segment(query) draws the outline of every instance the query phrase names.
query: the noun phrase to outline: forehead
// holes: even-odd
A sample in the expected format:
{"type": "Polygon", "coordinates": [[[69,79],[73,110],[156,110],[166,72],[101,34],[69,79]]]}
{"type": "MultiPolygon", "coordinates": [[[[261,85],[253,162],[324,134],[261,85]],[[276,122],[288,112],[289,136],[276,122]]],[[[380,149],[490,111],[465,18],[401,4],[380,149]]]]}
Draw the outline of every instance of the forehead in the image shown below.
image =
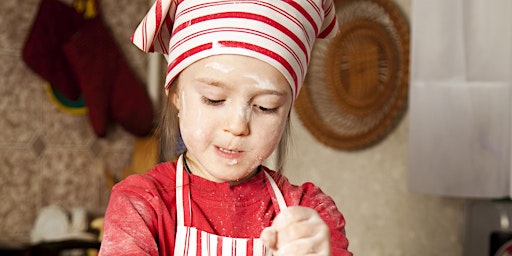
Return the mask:
{"type": "Polygon", "coordinates": [[[242,55],[226,54],[221,55],[216,55],[207,57],[199,60],[190,65],[181,72],[180,78],[187,80],[192,79],[208,79],[219,80],[219,82],[228,83],[236,83],[245,81],[261,85],[263,84],[272,85],[281,90],[291,91],[291,86],[282,73],[277,69],[268,63],[256,58],[242,55]]]}

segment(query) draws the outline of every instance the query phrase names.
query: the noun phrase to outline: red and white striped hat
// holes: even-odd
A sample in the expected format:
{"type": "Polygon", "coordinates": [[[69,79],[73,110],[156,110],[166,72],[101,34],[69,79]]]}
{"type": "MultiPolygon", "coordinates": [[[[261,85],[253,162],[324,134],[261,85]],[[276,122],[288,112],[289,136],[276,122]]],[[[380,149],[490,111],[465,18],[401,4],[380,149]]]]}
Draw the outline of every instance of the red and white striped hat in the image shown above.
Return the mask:
{"type": "Polygon", "coordinates": [[[338,30],[333,0],[187,0],[156,0],[148,13],[136,30],[132,38],[133,43],[146,52],[162,52],[168,61],[167,74],[165,84],[166,90],[180,72],[195,61],[209,56],[221,54],[236,54],[254,57],[269,63],[280,71],[290,83],[293,91],[294,99],[297,96],[306,74],[312,48],[316,38],[326,38],[334,36],[338,30]]]}

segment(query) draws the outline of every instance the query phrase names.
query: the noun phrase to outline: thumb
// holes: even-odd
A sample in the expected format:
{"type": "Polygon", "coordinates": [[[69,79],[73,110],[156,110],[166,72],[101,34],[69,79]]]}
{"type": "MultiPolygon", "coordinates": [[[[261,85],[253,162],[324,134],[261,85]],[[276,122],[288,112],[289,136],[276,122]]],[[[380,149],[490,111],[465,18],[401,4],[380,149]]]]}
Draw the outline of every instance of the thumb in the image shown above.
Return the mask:
{"type": "Polygon", "coordinates": [[[273,250],[277,250],[277,231],[272,227],[268,227],[264,229],[260,235],[260,238],[267,247],[273,250]]]}

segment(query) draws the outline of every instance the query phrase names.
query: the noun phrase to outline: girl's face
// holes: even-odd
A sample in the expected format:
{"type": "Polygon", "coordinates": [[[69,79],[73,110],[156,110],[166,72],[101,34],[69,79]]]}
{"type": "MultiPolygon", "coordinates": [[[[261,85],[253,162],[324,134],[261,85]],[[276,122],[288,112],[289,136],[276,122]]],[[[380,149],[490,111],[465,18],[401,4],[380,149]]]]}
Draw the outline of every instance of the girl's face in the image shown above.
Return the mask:
{"type": "Polygon", "coordinates": [[[236,184],[252,176],[260,164],[271,155],[278,144],[284,129],[292,104],[292,92],[289,84],[282,74],[268,63],[251,57],[236,55],[216,55],[199,60],[182,71],[178,79],[177,87],[171,89],[173,102],[179,110],[180,130],[184,142],[187,148],[187,163],[194,174],[215,182],[228,182],[236,184]]]}

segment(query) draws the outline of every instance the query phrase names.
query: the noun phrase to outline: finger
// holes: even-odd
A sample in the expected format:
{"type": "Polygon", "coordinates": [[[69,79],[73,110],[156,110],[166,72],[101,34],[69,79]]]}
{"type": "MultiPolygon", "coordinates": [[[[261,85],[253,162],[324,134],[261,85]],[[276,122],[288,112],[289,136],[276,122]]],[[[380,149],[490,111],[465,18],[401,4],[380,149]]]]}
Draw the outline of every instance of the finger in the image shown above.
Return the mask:
{"type": "Polygon", "coordinates": [[[271,227],[268,227],[264,229],[260,235],[260,238],[267,247],[273,250],[277,250],[277,246],[278,238],[277,233],[275,229],[271,227]]]}
{"type": "Polygon", "coordinates": [[[290,206],[292,207],[288,207],[280,212],[274,220],[272,226],[278,230],[289,225],[291,223],[302,221],[306,220],[310,218],[315,214],[318,214],[312,209],[307,207],[295,206],[290,206]]]}
{"type": "Polygon", "coordinates": [[[299,238],[305,237],[312,234],[319,232],[318,228],[322,228],[326,225],[324,222],[315,210],[305,207],[299,207],[290,207],[281,212],[275,219],[273,225],[272,225],[276,230],[278,234],[278,239],[279,243],[288,241],[299,238]]]}
{"type": "Polygon", "coordinates": [[[296,241],[301,240],[313,241],[316,246],[326,242],[329,244],[330,235],[329,228],[314,209],[303,207],[290,207],[277,216],[273,225],[277,233],[277,249],[280,250],[285,246],[289,246],[289,244],[295,244],[296,241]]]}
{"type": "Polygon", "coordinates": [[[307,239],[320,242],[325,241],[329,241],[330,237],[330,233],[329,228],[323,221],[318,221],[309,219],[307,220],[293,223],[277,232],[277,247],[280,248],[285,245],[294,241],[302,239],[307,239]]]}
{"type": "Polygon", "coordinates": [[[301,255],[330,255],[330,248],[329,243],[322,242],[312,239],[304,238],[306,239],[299,239],[285,245],[280,248],[276,251],[273,252],[275,256],[294,255],[298,256],[301,255]]]}
{"type": "Polygon", "coordinates": [[[290,223],[289,225],[278,230],[277,235],[278,247],[288,243],[295,240],[312,236],[317,233],[317,227],[312,223],[308,220],[298,222],[290,223]]]}

